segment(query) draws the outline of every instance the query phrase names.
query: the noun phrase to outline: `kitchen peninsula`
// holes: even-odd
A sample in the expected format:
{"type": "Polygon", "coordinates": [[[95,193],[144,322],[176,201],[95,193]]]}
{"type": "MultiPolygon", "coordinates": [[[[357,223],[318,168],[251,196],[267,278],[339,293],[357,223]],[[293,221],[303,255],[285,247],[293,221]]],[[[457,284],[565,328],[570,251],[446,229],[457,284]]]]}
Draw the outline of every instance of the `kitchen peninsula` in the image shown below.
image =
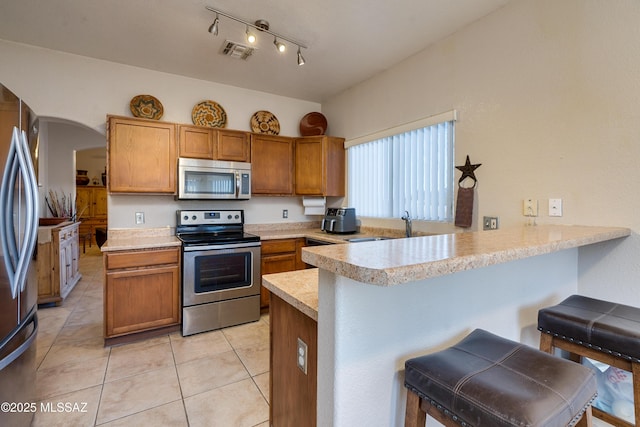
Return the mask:
{"type": "MultiPolygon", "coordinates": [[[[580,247],[630,236],[628,228],[568,226],[529,226],[508,229],[386,240],[374,242],[304,248],[301,256],[306,263],[317,266],[317,300],[313,296],[314,272],[304,271],[265,276],[262,283],[278,298],[311,319],[317,318],[317,367],[309,367],[308,373],[317,371],[317,424],[323,426],[373,425],[394,426],[403,424],[405,391],[403,385],[404,360],[450,346],[476,328],[483,328],[505,337],[537,347],[539,337],[536,327],[537,311],[578,291],[578,256],[580,247]],[[299,298],[294,286],[285,286],[297,282],[302,284],[299,298]]],[[[278,333],[278,320],[271,316],[272,334],[278,333]]],[[[273,394],[272,405],[283,397],[273,394]]]]}

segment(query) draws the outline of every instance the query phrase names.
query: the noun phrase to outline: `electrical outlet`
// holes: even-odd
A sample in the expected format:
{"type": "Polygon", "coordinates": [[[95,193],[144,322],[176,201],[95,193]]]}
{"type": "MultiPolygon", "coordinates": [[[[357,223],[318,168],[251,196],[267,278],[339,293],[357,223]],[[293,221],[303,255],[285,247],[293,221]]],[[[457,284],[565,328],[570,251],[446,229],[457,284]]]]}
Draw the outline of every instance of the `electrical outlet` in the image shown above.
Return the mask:
{"type": "Polygon", "coordinates": [[[286,218],[284,219],[288,218],[288,211],[287,209],[283,209],[282,214],[282,218],[286,218]]]}
{"type": "Polygon", "coordinates": [[[307,345],[302,339],[298,338],[297,341],[297,365],[302,371],[306,376],[307,372],[307,345]]]}
{"type": "Polygon", "coordinates": [[[135,215],[135,223],[138,224],[144,224],[145,221],[144,216],[144,212],[136,212],[135,215]]]}
{"type": "Polygon", "coordinates": [[[494,217],[484,216],[483,219],[483,230],[495,230],[499,228],[499,221],[498,217],[494,217]]]}
{"type": "Polygon", "coordinates": [[[537,217],[538,215],[538,200],[534,199],[525,199],[523,203],[523,215],[527,217],[537,217]]]}

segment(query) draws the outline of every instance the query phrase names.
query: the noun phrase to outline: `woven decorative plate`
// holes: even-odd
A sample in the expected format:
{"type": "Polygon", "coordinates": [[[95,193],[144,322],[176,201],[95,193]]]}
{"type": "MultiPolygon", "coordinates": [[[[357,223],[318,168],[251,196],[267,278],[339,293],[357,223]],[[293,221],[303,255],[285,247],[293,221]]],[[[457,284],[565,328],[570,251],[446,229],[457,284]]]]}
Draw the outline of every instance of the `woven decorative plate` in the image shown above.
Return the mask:
{"type": "Polygon", "coordinates": [[[225,110],[217,103],[208,99],[207,101],[203,101],[195,105],[192,111],[192,118],[193,124],[203,126],[225,128],[227,121],[227,116],[225,110]]]}
{"type": "Polygon", "coordinates": [[[318,112],[312,112],[305,115],[301,120],[299,126],[301,136],[309,136],[324,135],[327,129],[327,121],[324,115],[318,112]]]}
{"type": "Polygon", "coordinates": [[[278,119],[270,112],[261,110],[254,113],[250,119],[250,123],[252,131],[256,133],[278,135],[280,131],[280,125],[278,119]]]}
{"type": "Polygon", "coordinates": [[[159,120],[163,114],[163,104],[154,96],[142,94],[144,95],[138,95],[132,98],[130,102],[130,110],[135,117],[159,120]]]}

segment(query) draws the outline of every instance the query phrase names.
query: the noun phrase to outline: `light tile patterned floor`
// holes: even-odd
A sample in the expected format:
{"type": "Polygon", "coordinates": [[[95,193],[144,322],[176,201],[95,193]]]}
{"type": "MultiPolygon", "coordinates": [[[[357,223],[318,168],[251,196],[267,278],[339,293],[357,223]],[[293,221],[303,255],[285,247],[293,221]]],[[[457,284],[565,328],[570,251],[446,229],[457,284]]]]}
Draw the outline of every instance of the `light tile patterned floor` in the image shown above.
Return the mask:
{"type": "Polygon", "coordinates": [[[269,364],[269,318],[265,315],[258,322],[186,337],[176,333],[121,346],[103,347],[103,284],[102,255],[95,245],[81,256],[80,268],[83,278],[61,306],[39,309],[40,329],[37,341],[37,391],[40,402],[56,407],[61,403],[75,411],[37,412],[33,426],[223,426],[268,426],[269,364]]]}

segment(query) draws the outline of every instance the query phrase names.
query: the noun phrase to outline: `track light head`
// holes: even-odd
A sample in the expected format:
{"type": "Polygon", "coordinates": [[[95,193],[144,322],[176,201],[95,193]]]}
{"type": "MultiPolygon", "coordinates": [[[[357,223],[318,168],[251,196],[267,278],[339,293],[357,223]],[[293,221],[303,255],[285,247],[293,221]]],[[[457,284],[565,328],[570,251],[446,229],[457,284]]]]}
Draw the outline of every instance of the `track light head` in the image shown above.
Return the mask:
{"type": "Polygon", "coordinates": [[[284,53],[286,50],[286,45],[281,42],[279,42],[278,43],[277,38],[274,37],[274,42],[273,42],[279,52],[284,53]]]}
{"type": "Polygon", "coordinates": [[[216,18],[215,19],[209,28],[208,31],[215,36],[219,35],[218,34],[218,30],[219,22],[218,14],[216,14],[216,18]]]}
{"type": "Polygon", "coordinates": [[[297,55],[297,63],[300,67],[301,66],[305,64],[305,60],[301,53],[300,46],[298,46],[297,55]]]}
{"type": "Polygon", "coordinates": [[[252,44],[256,42],[256,36],[250,31],[249,26],[246,26],[246,39],[248,43],[252,44]]]}

